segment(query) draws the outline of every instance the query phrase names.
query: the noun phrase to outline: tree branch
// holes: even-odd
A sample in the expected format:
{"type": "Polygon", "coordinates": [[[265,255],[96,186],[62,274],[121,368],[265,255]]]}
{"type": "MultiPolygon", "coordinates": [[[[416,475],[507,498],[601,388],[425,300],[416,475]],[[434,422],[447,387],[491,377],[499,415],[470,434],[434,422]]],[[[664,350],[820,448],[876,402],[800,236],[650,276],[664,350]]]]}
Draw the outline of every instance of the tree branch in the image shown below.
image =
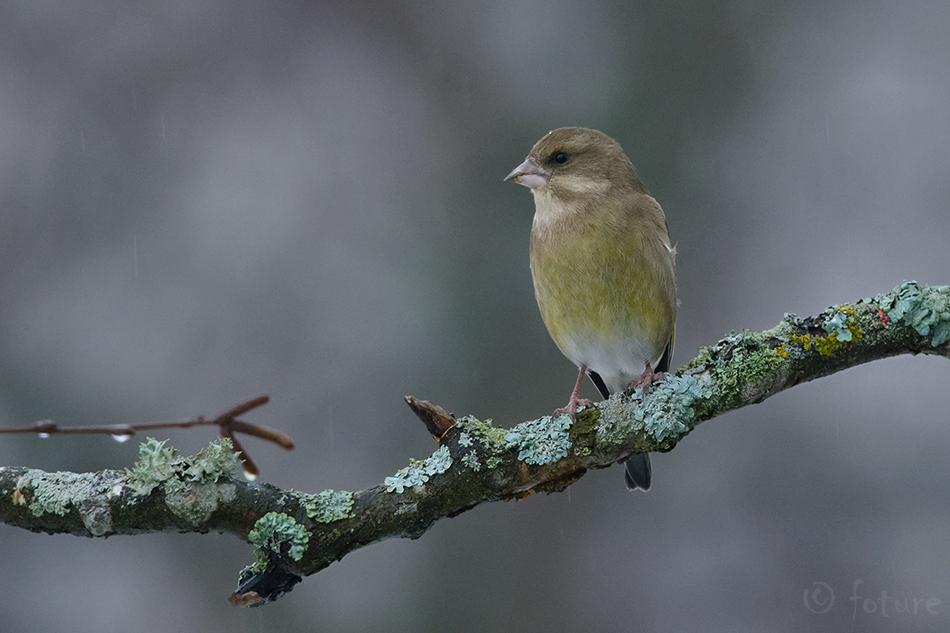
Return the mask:
{"type": "Polygon", "coordinates": [[[278,598],[303,577],[318,572],[355,549],[391,537],[420,538],[436,520],[457,515],[484,502],[562,491],[590,469],[607,467],[641,451],[669,451],[699,423],[739,407],[757,403],[784,389],[866,362],[905,353],[950,356],[950,287],[922,287],[907,281],[890,293],[832,308],[807,319],[788,314],[773,330],[732,334],[711,347],[702,348],[696,358],[652,388],[648,396],[626,392],[579,411],[573,424],[567,417],[544,417],[506,429],[468,417],[455,420],[436,405],[406,398],[441,445],[429,458],[411,463],[379,485],[357,492],[327,490],[314,495],[235,480],[230,475],[236,460],[227,439],[214,443],[197,456],[184,458],[154,439],[142,444],[140,459],[132,470],[81,474],[51,473],[22,468],[0,468],[0,521],[37,532],[100,536],[164,530],[232,533],[254,545],[259,562],[245,569],[232,603],[253,606],[278,598]]]}

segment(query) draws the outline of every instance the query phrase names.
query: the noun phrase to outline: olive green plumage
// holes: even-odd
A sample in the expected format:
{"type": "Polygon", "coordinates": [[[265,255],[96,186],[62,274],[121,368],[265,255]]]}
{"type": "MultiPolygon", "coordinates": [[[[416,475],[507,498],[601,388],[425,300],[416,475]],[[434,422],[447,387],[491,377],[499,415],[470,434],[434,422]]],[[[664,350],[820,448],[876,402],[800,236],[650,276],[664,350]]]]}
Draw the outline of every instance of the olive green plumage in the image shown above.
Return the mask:
{"type": "MultiPolygon", "coordinates": [[[[551,132],[535,144],[525,161],[507,177],[532,189],[536,206],[530,241],[530,262],[536,297],[544,323],[560,350],[584,372],[588,372],[604,397],[633,383],[652,382],[653,370],[666,371],[673,342],[676,307],[675,251],[671,245],[663,210],[644,188],[619,144],[601,132],[582,128],[562,128],[551,132]]],[[[628,461],[628,486],[649,487],[649,463],[645,454],[628,461]]],[[[576,387],[566,410],[572,414],[579,401],[576,387]]]]}

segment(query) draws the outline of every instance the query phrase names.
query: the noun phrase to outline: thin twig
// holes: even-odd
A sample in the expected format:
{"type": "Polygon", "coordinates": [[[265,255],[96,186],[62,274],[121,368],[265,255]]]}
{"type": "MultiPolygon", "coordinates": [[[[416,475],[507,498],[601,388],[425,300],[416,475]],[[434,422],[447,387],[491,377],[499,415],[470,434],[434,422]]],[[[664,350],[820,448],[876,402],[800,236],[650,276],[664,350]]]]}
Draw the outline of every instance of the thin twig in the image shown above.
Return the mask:
{"type": "Polygon", "coordinates": [[[199,426],[218,426],[222,436],[231,439],[234,450],[242,459],[245,472],[250,476],[256,476],[259,471],[235,437],[234,433],[243,433],[275,444],[287,450],[293,449],[294,445],[290,437],[283,433],[274,429],[240,420],[236,418],[268,403],[270,399],[268,395],[259,395],[226,410],[210,420],[201,415],[191,419],[152,423],[74,426],[61,426],[50,420],[37,421],[32,427],[0,429],[0,434],[33,433],[45,437],[56,434],[66,435],[79,434],[106,434],[123,441],[129,439],[138,432],[169,428],[189,428],[199,426]]]}

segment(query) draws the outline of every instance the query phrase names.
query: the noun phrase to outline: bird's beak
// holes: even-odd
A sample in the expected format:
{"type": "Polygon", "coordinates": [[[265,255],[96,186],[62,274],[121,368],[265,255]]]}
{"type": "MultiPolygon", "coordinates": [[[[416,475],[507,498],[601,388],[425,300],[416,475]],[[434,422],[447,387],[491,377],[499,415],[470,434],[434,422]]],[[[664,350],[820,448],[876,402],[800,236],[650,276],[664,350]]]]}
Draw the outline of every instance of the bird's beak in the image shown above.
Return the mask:
{"type": "Polygon", "coordinates": [[[532,159],[528,158],[511,172],[505,179],[505,181],[512,181],[532,189],[532,190],[546,183],[548,179],[548,172],[545,170],[532,159]]]}

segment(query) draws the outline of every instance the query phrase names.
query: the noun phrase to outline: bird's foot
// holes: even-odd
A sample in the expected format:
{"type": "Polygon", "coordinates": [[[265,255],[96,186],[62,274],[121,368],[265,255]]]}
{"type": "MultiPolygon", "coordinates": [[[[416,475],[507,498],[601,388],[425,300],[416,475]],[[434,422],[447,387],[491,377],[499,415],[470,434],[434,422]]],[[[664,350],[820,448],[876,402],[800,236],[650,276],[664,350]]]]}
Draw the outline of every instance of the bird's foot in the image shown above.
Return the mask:
{"type": "Polygon", "coordinates": [[[632,379],[627,387],[634,389],[641,386],[644,397],[648,392],[653,383],[663,380],[666,376],[666,372],[654,372],[650,363],[648,361],[645,366],[645,371],[639,377],[632,379]]]}
{"type": "Polygon", "coordinates": [[[555,418],[561,415],[568,415],[574,422],[576,413],[578,406],[590,406],[592,402],[588,399],[575,397],[573,395],[566,406],[555,409],[553,416],[555,418]]]}
{"type": "Polygon", "coordinates": [[[588,399],[580,398],[579,394],[582,382],[587,370],[587,366],[582,365],[579,369],[578,377],[568,403],[565,407],[556,409],[553,415],[555,418],[561,415],[568,415],[572,422],[575,421],[575,417],[576,411],[579,406],[590,406],[591,402],[588,399]]]}

